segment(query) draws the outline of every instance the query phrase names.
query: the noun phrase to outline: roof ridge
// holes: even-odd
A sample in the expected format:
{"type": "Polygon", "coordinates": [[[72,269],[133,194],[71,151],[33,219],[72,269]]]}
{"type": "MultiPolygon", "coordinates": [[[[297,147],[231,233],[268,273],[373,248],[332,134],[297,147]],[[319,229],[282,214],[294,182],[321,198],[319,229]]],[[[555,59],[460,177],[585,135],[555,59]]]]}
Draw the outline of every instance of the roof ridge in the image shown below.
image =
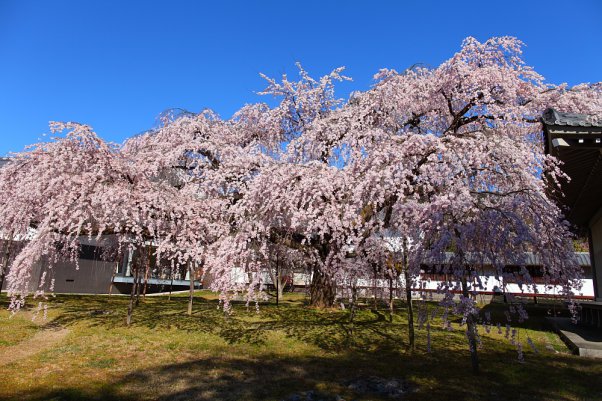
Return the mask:
{"type": "Polygon", "coordinates": [[[542,115],[542,120],[544,124],[549,125],[571,126],[590,127],[598,127],[602,128],[602,120],[595,122],[591,120],[592,115],[579,113],[557,111],[555,108],[547,108],[542,115]]]}

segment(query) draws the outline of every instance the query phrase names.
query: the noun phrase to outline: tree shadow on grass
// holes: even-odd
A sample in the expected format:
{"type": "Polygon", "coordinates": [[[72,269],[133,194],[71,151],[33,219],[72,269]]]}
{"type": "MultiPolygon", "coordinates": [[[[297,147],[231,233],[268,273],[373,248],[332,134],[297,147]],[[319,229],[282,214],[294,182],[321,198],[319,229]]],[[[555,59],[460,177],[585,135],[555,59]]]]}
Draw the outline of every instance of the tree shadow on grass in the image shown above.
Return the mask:
{"type": "MultiPolygon", "coordinates": [[[[306,356],[292,356],[275,352],[268,346],[258,348],[248,355],[223,355],[221,351],[204,350],[212,355],[182,363],[158,366],[127,373],[100,388],[72,388],[56,383],[55,389],[35,388],[12,399],[53,400],[57,401],[70,400],[278,400],[296,392],[315,389],[337,393],[348,399],[380,399],[372,395],[364,397],[351,393],[344,383],[354,378],[375,375],[388,378],[408,378],[419,391],[406,395],[408,400],[436,399],[557,400],[602,399],[602,365],[598,361],[546,353],[540,355],[530,354],[525,363],[519,363],[513,351],[496,345],[495,340],[484,337],[484,347],[480,354],[483,372],[479,377],[472,376],[465,338],[462,332],[448,333],[439,329],[432,329],[434,353],[426,353],[424,331],[418,331],[418,352],[412,353],[404,352],[407,331],[403,310],[389,322],[386,314],[368,309],[359,311],[353,323],[349,321],[349,311],[333,310],[322,311],[295,305],[264,305],[258,314],[241,304],[234,304],[234,313],[229,316],[218,310],[216,301],[197,299],[193,316],[186,315],[186,299],[147,298],[135,311],[134,327],[162,330],[177,329],[191,333],[202,332],[217,335],[230,344],[247,343],[262,345],[269,341],[270,333],[278,333],[302,343],[314,345],[327,352],[301,351],[306,356]]],[[[125,327],[123,320],[128,299],[121,297],[60,297],[51,302],[58,307],[52,324],[61,326],[82,325],[110,330],[116,326],[125,327]]],[[[98,364],[98,369],[111,369],[112,364],[98,364]]]]}
{"type": "MultiPolygon", "coordinates": [[[[133,320],[133,327],[143,327],[151,329],[175,329],[191,332],[199,332],[217,335],[229,343],[265,344],[270,332],[280,332],[294,339],[315,345],[326,351],[337,352],[352,350],[365,352],[402,350],[406,347],[407,329],[404,316],[397,316],[391,323],[384,314],[378,311],[359,310],[353,322],[349,318],[349,311],[335,310],[318,310],[293,304],[284,304],[279,307],[272,305],[262,305],[257,313],[254,307],[248,308],[243,303],[234,303],[232,315],[218,308],[218,301],[196,298],[193,316],[186,315],[186,298],[148,298],[135,309],[133,320]]],[[[110,329],[116,327],[125,327],[124,319],[128,300],[123,297],[87,297],[71,296],[57,298],[51,303],[61,311],[50,323],[67,327],[74,324],[110,329]]]]}
{"type": "Polygon", "coordinates": [[[479,377],[471,376],[469,360],[458,359],[456,353],[444,351],[437,354],[394,355],[385,353],[361,354],[351,352],[336,356],[278,357],[267,355],[263,358],[223,357],[210,357],[131,372],[99,389],[93,390],[60,387],[55,390],[38,388],[13,399],[38,401],[45,400],[61,401],[74,400],[122,400],[127,401],[150,400],[164,401],[171,400],[281,400],[294,393],[313,390],[332,395],[339,394],[345,399],[366,400],[385,400],[374,394],[356,394],[345,385],[349,380],[374,376],[405,379],[413,390],[404,396],[403,400],[553,400],[566,401],[578,399],[596,400],[602,397],[601,369],[596,361],[559,356],[536,358],[528,364],[500,363],[508,357],[503,353],[490,353],[483,359],[484,369],[479,377]]]}
{"type": "MultiPolygon", "coordinates": [[[[407,350],[407,327],[405,309],[399,309],[390,322],[388,312],[368,309],[359,309],[352,323],[349,310],[332,309],[320,310],[302,306],[298,303],[282,303],[279,308],[272,304],[263,304],[257,313],[254,306],[248,307],[242,302],[233,302],[233,314],[228,314],[219,308],[218,300],[196,297],[192,317],[186,314],[187,301],[186,297],[175,297],[169,300],[165,297],[149,297],[134,310],[133,327],[142,327],[155,330],[170,330],[175,329],[192,333],[205,333],[218,336],[230,344],[244,343],[264,346],[268,342],[271,333],[278,333],[302,342],[314,345],[328,352],[403,352],[407,350]]],[[[128,301],[127,297],[61,296],[52,301],[52,306],[58,307],[59,314],[49,323],[67,327],[74,324],[110,329],[117,327],[125,327],[125,315],[128,301]]],[[[436,350],[442,341],[447,349],[466,350],[467,344],[460,330],[456,335],[432,330],[433,346],[436,350]]],[[[548,312],[546,305],[529,305],[531,318],[520,324],[513,322],[512,326],[540,330],[550,330],[543,318],[548,312]]],[[[505,325],[507,305],[492,303],[484,307],[483,312],[490,312],[493,322],[500,322],[505,325]]],[[[417,327],[417,340],[424,342],[425,332],[417,327]]],[[[486,349],[489,340],[484,339],[486,349]]]]}

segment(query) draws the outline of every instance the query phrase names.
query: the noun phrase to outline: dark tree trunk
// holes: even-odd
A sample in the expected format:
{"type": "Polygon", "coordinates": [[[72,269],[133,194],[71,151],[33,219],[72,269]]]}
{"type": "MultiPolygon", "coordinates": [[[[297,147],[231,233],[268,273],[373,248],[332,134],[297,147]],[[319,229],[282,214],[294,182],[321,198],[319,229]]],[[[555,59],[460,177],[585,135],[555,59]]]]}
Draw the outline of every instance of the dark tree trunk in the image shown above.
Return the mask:
{"type": "Polygon", "coordinates": [[[406,243],[404,239],[403,250],[403,261],[402,259],[405,284],[406,300],[407,306],[408,334],[409,348],[413,351],[415,348],[415,334],[413,314],[412,293],[412,280],[409,268],[408,251],[406,243]]]}
{"type": "Polygon", "coordinates": [[[394,312],[394,304],[393,285],[393,278],[391,275],[389,278],[389,308],[391,316],[391,318],[394,312]]]}
{"type": "Polygon", "coordinates": [[[138,268],[136,264],[134,266],[134,277],[132,285],[132,287],[130,295],[130,299],[128,307],[126,323],[128,326],[131,324],[134,306],[135,304],[135,296],[137,292],[138,283],[138,268]]]}
{"type": "Polygon", "coordinates": [[[108,295],[110,296],[112,295],[112,291],[114,284],[114,280],[117,273],[117,270],[120,268],[118,267],[123,265],[123,256],[119,258],[118,257],[117,265],[112,274],[110,283],[109,284],[108,295]]]}
{"type": "Polygon", "coordinates": [[[351,295],[350,316],[350,322],[353,323],[356,314],[356,310],[357,306],[356,307],[357,297],[357,289],[356,285],[353,285],[351,289],[351,295]]]}
{"type": "Polygon", "coordinates": [[[147,255],[146,265],[144,277],[143,296],[143,300],[145,300],[147,290],[148,278],[150,270],[151,254],[151,248],[152,247],[148,246],[147,255]]]}
{"type": "Polygon", "coordinates": [[[188,262],[189,274],[189,294],[188,311],[188,315],[192,315],[193,304],[194,292],[194,271],[193,267],[192,262],[188,262]]]}
{"type": "Polygon", "coordinates": [[[136,275],[136,279],[135,280],[137,281],[136,288],[136,294],[135,305],[138,306],[139,306],[140,298],[142,283],[142,273],[140,270],[142,269],[137,269],[136,275]]]}
{"type": "Polygon", "coordinates": [[[282,279],[282,275],[280,271],[279,271],[278,275],[277,288],[277,300],[282,300],[283,298],[284,289],[286,285],[286,281],[282,279]]]}
{"type": "Polygon", "coordinates": [[[280,282],[281,277],[280,272],[280,268],[279,263],[278,254],[276,254],[276,279],[275,283],[276,287],[276,304],[277,308],[279,306],[279,302],[282,296],[282,286],[280,282]]]}
{"type": "Polygon", "coordinates": [[[412,297],[411,278],[410,274],[407,268],[404,271],[405,284],[406,298],[407,308],[408,334],[409,346],[411,350],[415,350],[415,331],[414,326],[412,297]]]}
{"type": "Polygon", "coordinates": [[[373,270],[373,309],[376,310],[378,309],[377,300],[377,284],[376,282],[377,278],[377,274],[376,267],[374,267],[373,270]]]}
{"type": "Polygon", "coordinates": [[[336,286],[331,277],[324,273],[317,267],[314,269],[310,291],[310,305],[319,308],[328,308],[334,305],[336,294],[336,286]]]}
{"type": "Polygon", "coordinates": [[[173,264],[170,268],[170,284],[169,291],[168,300],[171,300],[172,291],[173,289],[174,271],[173,264]]]}
{"type": "Polygon", "coordinates": [[[349,321],[350,325],[349,326],[348,337],[348,341],[352,343],[354,336],[354,320],[356,315],[357,305],[356,306],[357,300],[357,288],[354,283],[351,288],[350,311],[349,321]]]}
{"type": "MultiPolygon", "coordinates": [[[[476,326],[473,314],[469,314],[467,317],[467,335],[469,343],[469,347],[470,351],[472,368],[474,374],[479,374],[479,362],[477,350],[476,326]]],[[[462,292],[464,297],[467,298],[469,297],[468,287],[466,277],[463,277],[462,282],[462,292]]]]}

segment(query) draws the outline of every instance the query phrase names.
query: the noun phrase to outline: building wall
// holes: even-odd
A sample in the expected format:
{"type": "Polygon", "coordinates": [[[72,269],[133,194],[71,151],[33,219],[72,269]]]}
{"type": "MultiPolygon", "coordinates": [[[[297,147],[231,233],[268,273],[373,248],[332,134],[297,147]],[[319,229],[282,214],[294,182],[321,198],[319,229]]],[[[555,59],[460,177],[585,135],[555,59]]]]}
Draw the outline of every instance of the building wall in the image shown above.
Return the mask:
{"type": "MultiPolygon", "coordinates": [[[[494,294],[504,289],[508,293],[527,296],[544,296],[561,297],[564,291],[563,287],[559,285],[544,284],[535,278],[536,283],[529,285],[522,285],[512,282],[508,282],[495,278],[495,272],[492,267],[484,266],[479,277],[482,287],[476,291],[483,294],[494,294]]],[[[577,299],[594,299],[594,290],[589,255],[584,252],[575,252],[576,261],[583,269],[583,278],[576,287],[572,288],[573,294],[577,299]]],[[[374,288],[388,291],[389,283],[388,279],[380,279],[374,280],[370,277],[358,278],[355,284],[360,290],[360,296],[367,296],[374,288]]],[[[441,284],[441,278],[433,278],[431,274],[424,274],[419,277],[414,284],[415,296],[420,296],[420,291],[435,292],[441,284]]],[[[307,287],[311,282],[311,274],[296,271],[293,275],[293,285],[297,288],[307,287]]],[[[232,268],[231,277],[234,282],[242,286],[249,283],[249,275],[241,268],[232,268]]],[[[405,281],[402,274],[393,284],[394,289],[405,288],[405,281]]],[[[203,280],[203,288],[210,288],[213,278],[208,273],[203,280]]],[[[272,285],[271,277],[267,272],[262,274],[262,284],[272,285]]]]}
{"type": "MultiPolygon", "coordinates": [[[[59,262],[47,273],[47,277],[54,278],[54,293],[75,293],[98,294],[104,294],[108,293],[113,273],[115,269],[115,262],[110,262],[80,259],[79,262],[79,269],[77,269],[74,262],[59,262]]],[[[42,263],[39,262],[34,265],[28,291],[35,293],[39,288],[42,272],[42,263]]],[[[45,292],[49,290],[50,280],[46,278],[46,283],[44,287],[45,292]]],[[[8,282],[6,280],[2,289],[5,290],[8,282]]]]}
{"type": "MultiPolygon", "coordinates": [[[[62,262],[55,265],[52,272],[55,282],[54,293],[72,293],[107,294],[116,268],[116,263],[99,260],[79,259],[79,270],[73,262],[62,262]]],[[[507,292],[519,294],[530,293],[553,295],[561,293],[561,288],[557,286],[547,286],[540,284],[522,288],[516,284],[508,283],[506,287],[507,292]]],[[[585,273],[581,288],[575,290],[575,295],[580,298],[593,298],[594,294],[592,271],[587,265],[589,260],[581,262],[585,273]]],[[[480,292],[494,293],[499,288],[503,287],[503,283],[493,277],[493,271],[483,270],[481,278],[484,288],[480,292]]],[[[602,218],[591,228],[596,240],[593,247],[597,261],[602,261],[602,218]]],[[[358,281],[357,286],[364,288],[371,288],[375,285],[379,288],[389,288],[388,280],[378,280],[375,284],[371,278],[365,278],[358,281]]],[[[41,263],[35,263],[33,270],[29,291],[33,292],[37,290],[40,282],[41,272],[41,263]]],[[[298,287],[306,287],[311,281],[311,275],[297,272],[293,276],[294,285],[298,287]]],[[[243,269],[232,269],[232,279],[237,283],[243,285],[248,282],[248,276],[243,269]]],[[[112,286],[112,293],[130,293],[131,283],[119,280],[112,286]]],[[[439,283],[436,279],[430,279],[422,283],[424,289],[428,291],[435,291],[439,283]]],[[[168,291],[172,287],[164,283],[160,285],[150,285],[147,292],[168,291]]],[[[203,281],[203,288],[209,288],[212,280],[211,274],[206,274],[203,281]]],[[[264,273],[262,279],[264,283],[271,284],[270,274],[264,273]]],[[[399,282],[395,282],[395,287],[405,285],[401,276],[399,282]]],[[[602,292],[601,283],[598,282],[598,297],[602,292]]],[[[117,278],[127,278],[132,279],[121,272],[117,278]]],[[[598,266],[598,278],[602,277],[602,269],[598,266]]],[[[188,289],[187,285],[175,289],[188,289]]]]}
{"type": "Polygon", "coordinates": [[[71,262],[62,262],[57,264],[54,269],[55,287],[53,292],[60,293],[76,293],[99,294],[104,294],[108,293],[112,277],[116,267],[115,262],[111,262],[79,259],[79,269],[76,269],[75,263],[71,262]]]}
{"type": "MultiPolygon", "coordinates": [[[[41,271],[42,264],[39,261],[32,266],[31,277],[33,278],[29,282],[28,291],[32,292],[36,291],[40,283],[41,271]]],[[[3,283],[2,290],[7,290],[8,284],[8,277],[5,277],[3,283]]]]}

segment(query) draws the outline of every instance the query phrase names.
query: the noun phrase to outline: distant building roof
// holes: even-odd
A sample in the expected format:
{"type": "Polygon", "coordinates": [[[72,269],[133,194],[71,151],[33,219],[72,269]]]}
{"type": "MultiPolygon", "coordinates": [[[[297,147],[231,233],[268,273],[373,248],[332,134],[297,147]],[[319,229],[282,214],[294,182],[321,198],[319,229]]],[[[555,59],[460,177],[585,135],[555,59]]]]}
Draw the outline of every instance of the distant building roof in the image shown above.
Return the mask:
{"type": "Polygon", "coordinates": [[[560,112],[552,108],[548,108],[542,115],[543,123],[549,126],[554,125],[562,126],[585,127],[598,127],[602,128],[602,118],[596,121],[589,116],[583,114],[564,112],[560,112]]]}
{"type": "MultiPolygon", "coordinates": [[[[515,256],[516,260],[504,260],[503,262],[507,265],[531,265],[536,266],[541,265],[541,260],[539,256],[531,252],[525,252],[523,253],[517,253],[515,256]]],[[[485,265],[483,266],[491,265],[491,260],[483,255],[476,253],[470,253],[465,255],[465,262],[476,265],[485,265]]],[[[452,252],[446,252],[439,255],[439,258],[434,257],[426,261],[426,264],[447,264],[451,263],[456,255],[452,252]]],[[[588,252],[574,252],[574,260],[579,266],[584,267],[591,266],[590,256],[588,252]]]]}
{"type": "Polygon", "coordinates": [[[1,168],[5,165],[10,162],[10,158],[1,158],[0,156],[0,168],[1,168]]]}

